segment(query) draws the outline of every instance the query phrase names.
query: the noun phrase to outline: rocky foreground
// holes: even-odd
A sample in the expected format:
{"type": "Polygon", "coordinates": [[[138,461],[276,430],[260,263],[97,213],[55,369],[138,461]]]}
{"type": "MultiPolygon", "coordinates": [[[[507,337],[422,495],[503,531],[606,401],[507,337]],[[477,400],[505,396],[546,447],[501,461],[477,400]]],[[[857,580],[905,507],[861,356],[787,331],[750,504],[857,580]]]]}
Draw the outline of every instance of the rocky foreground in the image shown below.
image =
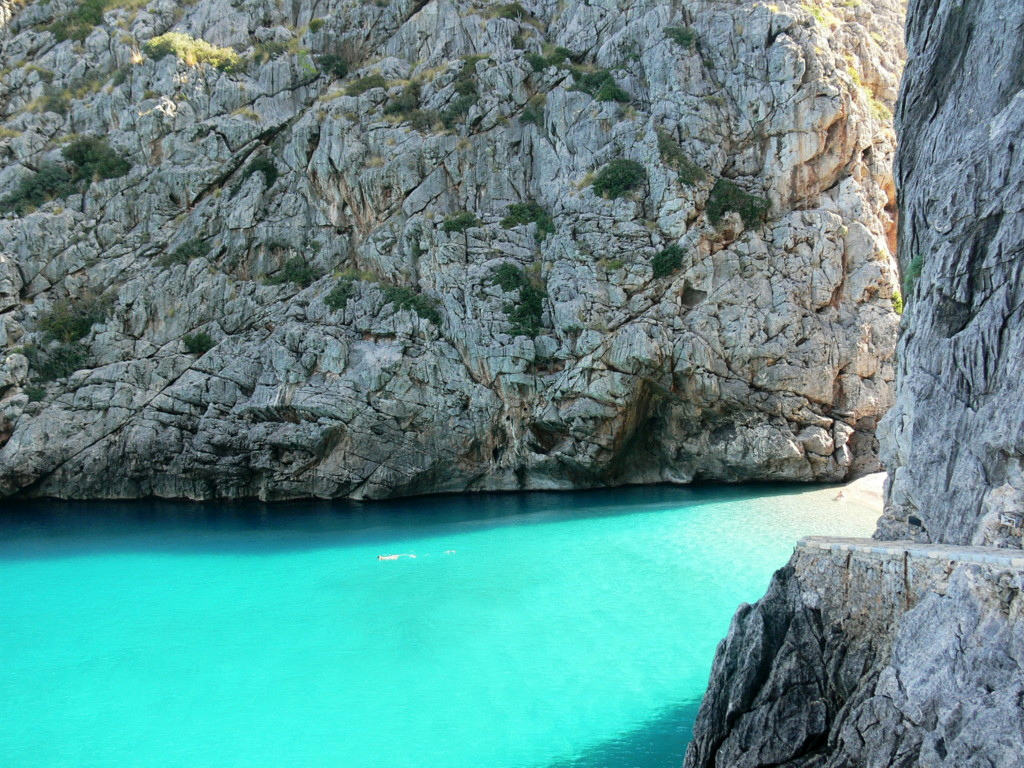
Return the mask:
{"type": "Polygon", "coordinates": [[[78,497],[377,497],[438,491],[574,487],[699,479],[839,480],[878,469],[875,423],[891,404],[899,290],[893,257],[895,234],[891,116],[903,56],[900,0],[866,2],[482,3],[443,0],[248,2],[0,2],[0,494],[78,497]]]}
{"type": "Polygon", "coordinates": [[[896,402],[879,430],[889,473],[886,506],[874,541],[802,544],[757,605],[741,607],[719,652],[686,759],[687,768],[847,767],[1018,768],[1024,765],[1024,554],[1020,547],[1024,515],[1024,379],[1019,375],[1024,358],[1024,209],[1024,160],[1018,143],[1024,129],[1024,60],[1020,55],[1024,6],[1012,0],[982,0],[968,5],[944,0],[911,0],[908,7],[908,64],[897,113],[900,144],[897,166],[901,205],[900,248],[908,290],[900,344],[896,402]]]}

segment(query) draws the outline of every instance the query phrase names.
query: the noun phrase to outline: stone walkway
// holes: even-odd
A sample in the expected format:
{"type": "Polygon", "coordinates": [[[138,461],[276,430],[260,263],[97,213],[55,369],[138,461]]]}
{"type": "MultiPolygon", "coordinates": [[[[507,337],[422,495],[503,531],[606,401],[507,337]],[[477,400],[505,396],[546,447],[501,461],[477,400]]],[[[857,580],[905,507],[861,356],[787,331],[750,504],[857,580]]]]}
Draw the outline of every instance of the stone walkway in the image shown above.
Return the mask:
{"type": "Polygon", "coordinates": [[[909,541],[882,541],[866,538],[846,538],[812,536],[801,539],[796,546],[808,549],[847,551],[917,557],[929,559],[1001,565],[1016,568],[1024,569],[1024,550],[988,547],[975,547],[940,544],[925,544],[909,541]]]}

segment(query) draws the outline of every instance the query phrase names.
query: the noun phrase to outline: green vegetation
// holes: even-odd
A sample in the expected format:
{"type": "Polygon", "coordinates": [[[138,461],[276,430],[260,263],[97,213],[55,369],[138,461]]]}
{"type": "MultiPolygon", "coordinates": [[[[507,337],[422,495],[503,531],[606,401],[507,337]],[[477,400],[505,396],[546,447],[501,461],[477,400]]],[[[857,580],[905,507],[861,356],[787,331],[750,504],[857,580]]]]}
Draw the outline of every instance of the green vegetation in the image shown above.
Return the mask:
{"type": "Polygon", "coordinates": [[[877,120],[884,123],[891,124],[894,118],[892,111],[882,102],[873,96],[869,96],[869,102],[872,113],[877,120]]]}
{"type": "Polygon", "coordinates": [[[670,275],[681,267],[682,263],[683,251],[678,245],[671,245],[654,256],[652,260],[653,276],[656,278],[660,278],[670,275]]]}
{"type": "Polygon", "coordinates": [[[581,55],[576,54],[569,49],[564,47],[557,47],[550,50],[546,56],[534,53],[530,53],[526,54],[526,59],[535,71],[542,71],[549,66],[559,66],[568,61],[576,62],[582,59],[581,55]]]}
{"type": "Polygon", "coordinates": [[[524,55],[527,61],[535,72],[541,72],[549,66],[549,62],[547,58],[542,55],[535,52],[528,52],[524,55]]]}
{"type": "Polygon", "coordinates": [[[202,64],[209,64],[220,70],[230,73],[238,71],[242,65],[242,59],[232,48],[218,47],[203,40],[194,38],[185,33],[169,32],[149,40],[143,47],[143,51],[153,59],[159,59],[172,54],[188,66],[196,67],[202,64]]]}
{"type": "Polygon", "coordinates": [[[371,74],[358,79],[348,86],[345,93],[350,96],[359,96],[371,89],[387,87],[387,81],[381,74],[371,74]]]}
{"type": "Polygon", "coordinates": [[[36,105],[38,109],[43,112],[49,112],[61,115],[66,116],[69,109],[71,97],[69,92],[60,90],[48,85],[44,87],[43,94],[36,105]]]}
{"type": "Polygon", "coordinates": [[[126,175],[131,170],[131,164],[109,146],[106,140],[92,137],[84,137],[74,141],[62,149],[62,156],[73,165],[72,180],[76,182],[89,182],[97,180],[116,178],[126,175]]]}
{"type": "Polygon", "coordinates": [[[280,285],[286,283],[296,284],[303,288],[307,287],[324,275],[318,268],[310,266],[301,256],[295,256],[287,261],[276,275],[266,278],[264,282],[269,285],[280,285]]]}
{"type": "Polygon", "coordinates": [[[527,336],[534,337],[540,334],[543,311],[543,300],[547,295],[541,288],[533,284],[522,269],[511,262],[504,262],[491,274],[491,282],[500,286],[504,291],[519,291],[519,302],[507,302],[503,308],[511,327],[511,331],[514,336],[527,336]]]}
{"type": "Polygon", "coordinates": [[[45,31],[50,31],[59,43],[68,40],[83,42],[95,27],[103,22],[103,15],[107,5],[106,0],[82,0],[71,12],[48,25],[41,28],[45,31]]]}
{"type": "Polygon", "coordinates": [[[355,283],[358,279],[353,275],[343,275],[338,281],[336,285],[324,298],[324,302],[331,310],[338,311],[344,309],[348,301],[355,294],[355,283]]]}
{"type": "Polygon", "coordinates": [[[902,294],[908,302],[913,293],[917,279],[921,276],[923,269],[923,254],[917,254],[911,259],[903,273],[902,286],[902,294]]]}
{"type": "Polygon", "coordinates": [[[37,402],[43,400],[46,394],[46,388],[43,386],[32,384],[24,386],[24,392],[28,397],[30,402],[37,402]]]}
{"type": "Polygon", "coordinates": [[[666,37],[687,50],[693,50],[697,42],[697,34],[691,27],[666,27],[664,30],[666,37]]]}
{"type": "Polygon", "coordinates": [[[474,76],[475,72],[474,66],[478,58],[469,57],[453,82],[457,98],[450,103],[449,107],[440,113],[440,119],[445,128],[451,130],[468,115],[470,108],[477,103],[479,96],[474,76]]]}
{"type": "Polygon", "coordinates": [[[336,79],[341,79],[347,76],[350,68],[349,64],[343,57],[333,54],[326,54],[318,57],[317,62],[321,70],[329,74],[336,79]]]}
{"type": "Polygon", "coordinates": [[[523,203],[517,203],[509,206],[507,214],[500,223],[506,229],[525,224],[536,223],[535,238],[539,244],[547,235],[555,232],[554,222],[549,212],[542,206],[534,200],[529,200],[523,203]]]}
{"type": "Polygon", "coordinates": [[[543,94],[539,94],[530,98],[523,110],[521,120],[526,123],[530,123],[540,127],[544,127],[544,118],[546,102],[546,96],[543,94]]]}
{"type": "Polygon", "coordinates": [[[403,116],[412,129],[422,132],[434,129],[439,123],[440,119],[437,112],[430,110],[415,109],[403,116]]]}
{"type": "Polygon", "coordinates": [[[756,196],[745,191],[735,183],[721,177],[715,184],[709,197],[706,210],[709,221],[716,226],[728,211],[738,212],[745,226],[751,226],[765,220],[770,209],[769,201],[762,197],[756,196]]]}
{"type": "Polygon", "coordinates": [[[315,34],[323,28],[325,24],[325,20],[321,18],[314,18],[310,20],[308,27],[309,31],[315,34]]]}
{"type": "Polygon", "coordinates": [[[492,17],[516,20],[522,20],[531,16],[519,2],[513,2],[498,6],[492,13],[492,17]]]}
{"type": "Polygon", "coordinates": [[[179,264],[185,264],[193,259],[207,255],[209,251],[209,246],[200,240],[190,240],[181,245],[172,252],[168,253],[156,260],[156,265],[162,267],[168,267],[179,264]]]}
{"type": "Polygon", "coordinates": [[[613,101],[623,103],[630,102],[629,94],[619,87],[610,72],[606,70],[598,70],[594,72],[585,73],[577,69],[571,69],[575,82],[575,89],[589,94],[599,101],[613,101]]]}
{"type": "Polygon", "coordinates": [[[39,327],[44,333],[44,338],[49,341],[72,342],[77,341],[87,336],[93,326],[106,320],[110,307],[109,302],[92,296],[86,296],[76,300],[64,299],[54,304],[48,313],[39,318],[39,327]]]}
{"type": "Polygon", "coordinates": [[[658,148],[662,160],[665,164],[678,172],[678,179],[680,183],[690,186],[694,186],[707,177],[707,173],[687,157],[685,153],[667,129],[659,127],[657,131],[658,148]]]}
{"type": "Polygon", "coordinates": [[[244,181],[257,172],[262,173],[264,177],[266,189],[271,189],[279,176],[279,172],[276,166],[270,158],[266,156],[260,156],[251,162],[244,171],[242,180],[244,181]]]}
{"type": "Polygon", "coordinates": [[[393,304],[400,309],[412,310],[420,317],[439,327],[442,323],[442,318],[438,306],[438,301],[431,297],[417,293],[410,288],[403,286],[384,286],[382,289],[387,303],[393,304]]]}
{"type": "Polygon", "coordinates": [[[88,360],[88,353],[85,347],[77,342],[57,342],[42,348],[32,345],[25,346],[22,350],[29,362],[30,368],[35,372],[37,380],[45,382],[66,377],[83,368],[88,360]]]}
{"type": "Polygon", "coordinates": [[[39,327],[43,332],[45,346],[28,345],[23,349],[31,368],[35,371],[37,379],[44,382],[66,377],[83,367],[88,357],[88,351],[79,341],[88,335],[93,326],[106,320],[110,309],[110,302],[90,295],[77,299],[64,299],[54,304],[48,312],[39,318],[39,327]]]}
{"type": "Polygon", "coordinates": [[[610,199],[619,198],[636,189],[647,179],[647,173],[643,166],[635,161],[618,158],[608,163],[596,176],[592,183],[595,194],[610,199]]]}
{"type": "Polygon", "coordinates": [[[430,130],[441,119],[435,111],[419,109],[421,86],[419,82],[413,81],[407,85],[397,97],[393,98],[383,112],[387,115],[400,116],[403,120],[408,121],[413,129],[420,131],[430,130]]]}
{"type": "Polygon", "coordinates": [[[472,212],[464,211],[455,214],[446,218],[442,225],[443,232],[463,232],[472,227],[478,225],[478,219],[472,212]]]}
{"type": "Polygon", "coordinates": [[[903,315],[904,303],[902,295],[898,290],[893,292],[892,301],[893,310],[899,315],[903,315]]]}
{"type": "Polygon", "coordinates": [[[76,188],[67,170],[55,163],[47,161],[41,164],[37,173],[23,179],[13,191],[0,200],[0,213],[12,212],[20,216],[24,215],[50,200],[67,196],[75,192],[76,188]]]}
{"type": "Polygon", "coordinates": [[[192,335],[184,335],[183,340],[184,344],[189,354],[203,355],[216,345],[213,339],[205,330],[192,335]]]}
{"type": "Polygon", "coordinates": [[[286,54],[294,53],[298,53],[295,41],[268,41],[255,44],[251,60],[257,63],[265,63],[286,54]]]}

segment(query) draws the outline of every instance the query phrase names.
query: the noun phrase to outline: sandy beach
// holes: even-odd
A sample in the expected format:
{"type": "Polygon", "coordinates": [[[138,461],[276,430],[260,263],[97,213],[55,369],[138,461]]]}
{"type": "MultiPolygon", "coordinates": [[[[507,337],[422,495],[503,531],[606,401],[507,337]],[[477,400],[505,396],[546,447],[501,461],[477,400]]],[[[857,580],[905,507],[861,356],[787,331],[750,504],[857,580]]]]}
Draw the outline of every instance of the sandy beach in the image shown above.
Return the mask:
{"type": "Polygon", "coordinates": [[[824,486],[810,486],[799,494],[802,503],[810,503],[823,514],[830,515],[848,520],[855,519],[864,525],[864,536],[870,536],[883,509],[883,489],[886,473],[881,472],[865,476],[849,483],[824,486]]]}

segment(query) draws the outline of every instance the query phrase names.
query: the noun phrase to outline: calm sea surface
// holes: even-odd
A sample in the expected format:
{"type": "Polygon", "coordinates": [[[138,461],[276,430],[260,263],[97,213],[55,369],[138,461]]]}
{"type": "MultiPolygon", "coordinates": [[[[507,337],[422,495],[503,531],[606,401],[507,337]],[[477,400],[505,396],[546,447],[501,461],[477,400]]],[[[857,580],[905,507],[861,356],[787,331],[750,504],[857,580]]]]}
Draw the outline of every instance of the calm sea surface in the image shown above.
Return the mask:
{"type": "Polygon", "coordinates": [[[72,504],[56,502],[0,503],[0,765],[13,767],[134,768],[675,768],[680,763],[715,651],[739,602],[757,600],[802,534],[870,535],[874,517],[791,486],[688,489],[658,487],[587,493],[440,497],[374,504],[198,505],[156,502],[72,504]]]}

